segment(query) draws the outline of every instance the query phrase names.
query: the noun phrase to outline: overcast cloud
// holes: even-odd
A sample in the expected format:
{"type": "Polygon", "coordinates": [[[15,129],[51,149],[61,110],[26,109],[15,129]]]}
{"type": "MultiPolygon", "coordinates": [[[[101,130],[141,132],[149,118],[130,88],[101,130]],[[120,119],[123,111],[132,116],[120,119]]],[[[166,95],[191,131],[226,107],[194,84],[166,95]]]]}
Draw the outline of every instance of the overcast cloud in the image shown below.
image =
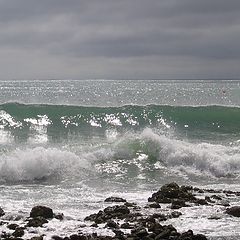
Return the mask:
{"type": "Polygon", "coordinates": [[[187,0],[0,0],[0,79],[33,79],[66,78],[77,79],[102,78],[111,79],[132,78],[136,79],[157,78],[240,78],[240,0],[203,0],[199,1],[187,0]]]}

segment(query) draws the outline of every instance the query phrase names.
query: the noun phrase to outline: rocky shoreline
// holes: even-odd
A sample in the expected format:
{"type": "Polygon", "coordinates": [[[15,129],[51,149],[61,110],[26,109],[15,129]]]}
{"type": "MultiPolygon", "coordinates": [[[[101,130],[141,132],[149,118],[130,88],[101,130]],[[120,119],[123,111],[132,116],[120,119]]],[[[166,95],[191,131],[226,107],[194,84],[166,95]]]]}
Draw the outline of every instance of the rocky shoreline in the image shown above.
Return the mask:
{"type": "MultiPolygon", "coordinates": [[[[182,215],[181,208],[185,208],[194,206],[209,205],[209,206],[220,205],[224,207],[223,214],[227,214],[233,217],[240,217],[240,206],[231,206],[228,198],[233,195],[240,196],[240,192],[229,191],[208,189],[202,189],[190,186],[180,186],[176,183],[169,183],[161,187],[158,191],[153,193],[148,199],[144,207],[139,206],[135,203],[130,202],[120,197],[110,197],[105,199],[105,203],[110,205],[105,208],[88,216],[84,220],[85,224],[79,227],[76,233],[70,235],[62,236],[57,231],[50,237],[54,240],[93,240],[97,239],[102,240],[167,240],[204,240],[209,239],[204,235],[195,233],[190,229],[184,232],[178,232],[175,226],[164,224],[167,219],[178,218],[182,215]],[[107,235],[100,234],[96,231],[100,228],[107,228],[111,234],[107,235]],[[162,205],[166,205],[171,211],[167,214],[162,210],[162,205]],[[88,227],[96,230],[88,233],[83,230],[88,227]]],[[[68,221],[63,214],[55,214],[51,208],[44,206],[34,206],[28,217],[20,224],[11,222],[4,220],[4,208],[0,208],[0,226],[4,226],[6,230],[0,232],[0,239],[7,240],[20,240],[24,239],[39,240],[45,239],[44,234],[40,235],[36,234],[30,238],[26,237],[26,233],[35,228],[45,228],[54,218],[58,221],[68,221]]],[[[217,220],[217,216],[211,218],[217,220]]]]}

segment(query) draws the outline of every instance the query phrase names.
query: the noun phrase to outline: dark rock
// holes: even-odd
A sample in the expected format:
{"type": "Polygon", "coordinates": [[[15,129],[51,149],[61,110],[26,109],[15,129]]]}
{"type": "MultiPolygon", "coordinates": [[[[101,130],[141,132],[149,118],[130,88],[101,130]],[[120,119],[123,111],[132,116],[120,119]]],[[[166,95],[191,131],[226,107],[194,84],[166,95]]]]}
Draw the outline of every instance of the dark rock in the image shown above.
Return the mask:
{"type": "Polygon", "coordinates": [[[44,224],[49,222],[44,218],[42,217],[35,217],[37,218],[29,219],[29,220],[27,224],[27,227],[42,227],[43,225],[44,224]]]}
{"type": "Polygon", "coordinates": [[[187,239],[191,240],[193,236],[193,231],[192,230],[188,230],[188,231],[181,234],[180,239],[183,239],[186,240],[184,239],[188,240],[187,239]]]}
{"type": "Polygon", "coordinates": [[[174,200],[172,200],[171,209],[178,209],[184,207],[186,207],[187,206],[184,200],[178,199],[174,200]]]}
{"type": "Polygon", "coordinates": [[[30,213],[30,217],[34,218],[38,217],[49,218],[53,218],[54,214],[53,216],[53,212],[51,208],[44,206],[36,206],[34,207],[33,207],[30,213]]]}
{"type": "Polygon", "coordinates": [[[221,205],[227,207],[231,206],[230,205],[229,201],[225,200],[221,200],[216,204],[221,205]]]}
{"type": "Polygon", "coordinates": [[[70,238],[69,236],[70,240],[82,240],[82,236],[75,234],[71,235],[70,238]]]}
{"type": "Polygon", "coordinates": [[[0,207],[0,217],[4,215],[5,215],[5,214],[4,210],[0,207]]]}
{"type": "Polygon", "coordinates": [[[213,195],[210,197],[216,200],[222,200],[222,197],[221,197],[217,195],[213,195]]]}
{"type": "Polygon", "coordinates": [[[63,220],[64,216],[63,213],[58,213],[60,214],[54,214],[53,217],[59,220],[63,220]]]}
{"type": "Polygon", "coordinates": [[[110,206],[106,208],[102,211],[100,210],[97,214],[93,214],[85,218],[86,221],[93,221],[98,224],[106,222],[106,221],[114,218],[123,219],[127,217],[129,215],[130,211],[125,205],[116,205],[114,206],[110,206]]]}
{"type": "Polygon", "coordinates": [[[197,234],[193,236],[192,239],[193,240],[207,240],[206,236],[205,236],[201,234],[197,234]]]}
{"type": "Polygon", "coordinates": [[[179,185],[175,183],[171,183],[169,184],[163,185],[159,191],[152,194],[152,198],[151,196],[148,200],[150,202],[167,203],[171,203],[173,199],[177,199],[187,201],[191,201],[195,199],[195,198],[190,190],[187,190],[191,188],[189,187],[184,187],[186,186],[180,187],[179,186],[179,185]]]}
{"type": "Polygon", "coordinates": [[[126,199],[125,199],[118,197],[109,197],[105,199],[105,202],[126,202],[126,199]]]}
{"type": "Polygon", "coordinates": [[[163,214],[159,213],[157,213],[150,215],[149,218],[146,219],[152,219],[150,218],[157,219],[159,221],[163,221],[167,220],[167,216],[163,214]]]}
{"type": "Polygon", "coordinates": [[[136,207],[138,205],[135,203],[125,202],[124,205],[128,207],[136,207]]]}
{"type": "Polygon", "coordinates": [[[236,217],[240,217],[240,206],[233,206],[235,207],[228,208],[226,211],[226,213],[232,216],[236,217]]]}
{"type": "Polygon", "coordinates": [[[11,234],[15,237],[22,237],[24,234],[24,229],[20,227],[16,228],[15,231],[11,234]]]}
{"type": "Polygon", "coordinates": [[[209,196],[205,196],[205,200],[210,203],[214,203],[216,202],[212,200],[209,196]]]}
{"type": "Polygon", "coordinates": [[[133,229],[134,227],[135,226],[131,225],[127,222],[122,224],[121,224],[120,228],[125,229],[133,229]]]}
{"type": "Polygon", "coordinates": [[[134,236],[134,235],[140,238],[141,239],[146,236],[148,235],[148,233],[146,229],[142,227],[138,227],[140,228],[134,228],[131,232],[132,235],[134,236]]]}
{"type": "Polygon", "coordinates": [[[158,203],[153,203],[146,205],[145,208],[161,208],[160,204],[158,203]]]}
{"type": "Polygon", "coordinates": [[[56,235],[55,235],[51,237],[53,240],[63,240],[63,238],[56,235]]]}
{"type": "Polygon", "coordinates": [[[204,199],[198,199],[194,200],[194,204],[195,203],[199,205],[208,205],[208,202],[204,199]]]}
{"type": "Polygon", "coordinates": [[[17,224],[12,223],[14,224],[10,224],[6,227],[9,228],[7,229],[14,230],[18,227],[20,226],[17,224]]]}
{"type": "Polygon", "coordinates": [[[117,229],[119,228],[119,225],[115,222],[112,220],[108,220],[106,226],[105,227],[117,229]]]}
{"type": "Polygon", "coordinates": [[[34,236],[36,237],[33,237],[29,240],[43,240],[43,236],[34,236]]]}
{"type": "Polygon", "coordinates": [[[170,217],[175,218],[177,218],[182,215],[182,213],[178,211],[173,211],[170,216],[170,217]]]}

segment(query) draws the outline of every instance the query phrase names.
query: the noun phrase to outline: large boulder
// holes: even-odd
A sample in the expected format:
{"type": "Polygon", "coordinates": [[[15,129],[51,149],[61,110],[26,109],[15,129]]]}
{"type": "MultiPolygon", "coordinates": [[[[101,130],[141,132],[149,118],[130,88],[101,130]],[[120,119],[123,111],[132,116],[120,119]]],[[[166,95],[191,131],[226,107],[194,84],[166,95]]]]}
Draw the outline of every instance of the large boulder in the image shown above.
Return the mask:
{"type": "Polygon", "coordinates": [[[240,217],[240,206],[233,206],[235,207],[228,208],[226,211],[226,213],[232,216],[236,217],[240,217]]]}
{"type": "Polygon", "coordinates": [[[160,190],[159,191],[152,194],[152,198],[151,196],[148,200],[149,202],[168,203],[173,203],[171,202],[175,199],[186,201],[192,201],[196,199],[192,193],[190,188],[183,186],[180,187],[178,184],[173,182],[162,186],[160,190]]]}
{"type": "Polygon", "coordinates": [[[38,217],[49,218],[53,218],[54,214],[53,216],[53,212],[51,208],[44,206],[36,206],[34,207],[33,207],[30,213],[30,217],[34,218],[38,217]]]}

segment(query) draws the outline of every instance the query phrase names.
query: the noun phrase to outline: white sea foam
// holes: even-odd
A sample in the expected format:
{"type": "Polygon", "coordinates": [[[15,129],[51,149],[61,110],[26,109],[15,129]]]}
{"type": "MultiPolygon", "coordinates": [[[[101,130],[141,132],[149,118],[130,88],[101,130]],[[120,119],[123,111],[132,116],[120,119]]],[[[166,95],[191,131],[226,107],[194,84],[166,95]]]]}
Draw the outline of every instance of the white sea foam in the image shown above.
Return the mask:
{"type": "Polygon", "coordinates": [[[192,143],[182,140],[171,139],[163,135],[161,136],[155,133],[150,129],[145,129],[142,133],[140,137],[142,143],[148,151],[148,154],[153,154],[156,159],[162,162],[166,167],[188,172],[194,173],[205,174],[209,174],[213,176],[220,177],[231,175],[239,174],[240,166],[240,152],[239,147],[228,146],[206,143],[192,143]]]}
{"type": "Polygon", "coordinates": [[[55,148],[49,148],[38,147],[31,149],[18,149],[8,154],[1,155],[0,162],[0,177],[1,181],[26,181],[45,178],[54,176],[71,175],[74,168],[75,173],[80,169],[85,168],[89,168],[90,164],[84,159],[71,152],[67,151],[60,150],[55,148]]]}

